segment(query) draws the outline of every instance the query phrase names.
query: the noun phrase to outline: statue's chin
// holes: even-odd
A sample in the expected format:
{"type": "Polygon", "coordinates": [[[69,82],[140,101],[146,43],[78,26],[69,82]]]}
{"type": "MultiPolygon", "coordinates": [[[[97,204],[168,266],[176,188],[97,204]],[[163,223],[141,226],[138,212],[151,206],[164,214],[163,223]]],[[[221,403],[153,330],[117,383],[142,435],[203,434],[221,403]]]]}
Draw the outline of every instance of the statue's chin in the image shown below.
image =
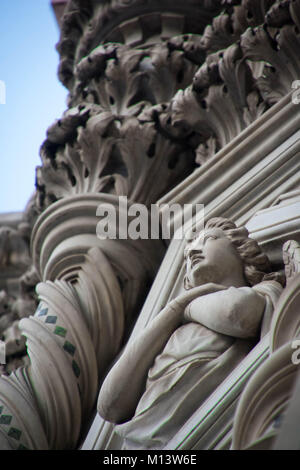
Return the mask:
{"type": "Polygon", "coordinates": [[[214,269],[211,268],[211,266],[206,266],[200,265],[202,266],[196,267],[194,268],[190,276],[189,277],[189,282],[192,287],[198,287],[206,284],[212,282],[216,283],[218,278],[217,274],[214,269]]]}
{"type": "Polygon", "coordinates": [[[189,280],[189,289],[202,286],[211,282],[215,282],[215,281],[200,279],[194,279],[192,280],[193,281],[189,280]]]}

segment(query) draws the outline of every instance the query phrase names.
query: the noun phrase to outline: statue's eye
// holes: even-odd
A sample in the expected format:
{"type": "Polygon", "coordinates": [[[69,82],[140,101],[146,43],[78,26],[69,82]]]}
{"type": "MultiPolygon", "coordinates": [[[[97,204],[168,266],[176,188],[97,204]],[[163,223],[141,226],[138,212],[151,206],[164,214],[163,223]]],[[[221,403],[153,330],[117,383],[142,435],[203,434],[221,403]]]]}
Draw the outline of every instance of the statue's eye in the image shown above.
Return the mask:
{"type": "Polygon", "coordinates": [[[208,241],[206,240],[212,240],[210,239],[216,240],[217,238],[218,237],[211,235],[209,235],[204,238],[204,242],[208,241]]]}

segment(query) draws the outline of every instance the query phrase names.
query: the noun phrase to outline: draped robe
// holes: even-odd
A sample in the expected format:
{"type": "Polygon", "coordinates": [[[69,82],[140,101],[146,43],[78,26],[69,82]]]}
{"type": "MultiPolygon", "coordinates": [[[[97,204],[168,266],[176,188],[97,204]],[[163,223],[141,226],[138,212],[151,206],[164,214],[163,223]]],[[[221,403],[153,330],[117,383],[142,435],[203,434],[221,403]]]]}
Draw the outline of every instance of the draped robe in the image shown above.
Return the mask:
{"type": "Polygon", "coordinates": [[[265,281],[253,287],[240,288],[247,296],[247,290],[254,289],[265,298],[264,314],[241,324],[241,332],[237,338],[235,319],[229,317],[225,319],[223,325],[218,322],[217,332],[209,322],[209,326],[191,321],[182,325],[173,332],[162,351],[156,358],[148,373],[145,390],[139,402],[134,415],[130,421],[116,426],[116,432],[125,439],[125,449],[162,449],[165,445],[227,376],[249,352],[257,340],[253,338],[253,332],[261,330],[261,336],[267,332],[275,304],[282,290],[281,286],[276,281],[265,281]],[[220,331],[223,326],[224,332],[220,331]]]}

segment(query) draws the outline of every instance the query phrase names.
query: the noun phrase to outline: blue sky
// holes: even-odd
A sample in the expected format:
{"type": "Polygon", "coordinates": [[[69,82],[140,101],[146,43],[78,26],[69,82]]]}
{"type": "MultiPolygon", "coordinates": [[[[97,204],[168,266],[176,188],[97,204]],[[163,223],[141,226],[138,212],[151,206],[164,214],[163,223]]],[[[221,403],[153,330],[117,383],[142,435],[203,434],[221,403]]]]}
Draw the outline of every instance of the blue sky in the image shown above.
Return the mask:
{"type": "Polygon", "coordinates": [[[66,107],[67,90],[59,83],[57,76],[57,70],[59,59],[55,46],[59,38],[59,32],[54,13],[51,8],[49,0],[0,0],[0,80],[5,82],[6,88],[6,104],[0,104],[0,213],[7,212],[22,211],[34,190],[35,172],[35,167],[40,164],[39,148],[45,138],[47,129],[55,119],[59,118],[66,107]]]}

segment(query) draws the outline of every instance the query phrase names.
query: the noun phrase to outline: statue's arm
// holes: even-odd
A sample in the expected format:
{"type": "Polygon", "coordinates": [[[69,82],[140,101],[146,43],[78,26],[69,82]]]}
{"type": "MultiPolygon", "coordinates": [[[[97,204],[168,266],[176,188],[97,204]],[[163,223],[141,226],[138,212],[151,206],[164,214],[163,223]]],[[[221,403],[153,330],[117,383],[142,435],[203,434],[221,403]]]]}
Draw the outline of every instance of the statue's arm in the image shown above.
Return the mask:
{"type": "Polygon", "coordinates": [[[183,313],[185,308],[191,300],[200,295],[204,295],[210,292],[214,292],[225,287],[212,284],[208,284],[204,286],[195,288],[181,295],[167,305],[133,341],[129,342],[122,355],[107,376],[101,388],[98,400],[98,412],[105,420],[117,423],[121,423],[129,420],[133,416],[139,401],[144,391],[148,372],[154,361],[156,356],[161,352],[171,335],[178,327],[181,323],[183,319],[183,313]]]}
{"type": "Polygon", "coordinates": [[[133,416],[139,400],[144,390],[148,371],[154,361],[155,357],[162,349],[168,340],[173,331],[177,328],[181,321],[182,315],[179,311],[169,304],[149,325],[136,339],[129,343],[119,360],[113,367],[107,376],[101,388],[98,400],[98,413],[106,420],[116,423],[120,423],[128,420],[133,416]]]}
{"type": "Polygon", "coordinates": [[[250,287],[239,287],[241,288],[230,287],[230,288],[195,299],[186,307],[184,315],[185,320],[199,323],[214,331],[231,336],[239,338],[250,338],[255,337],[258,333],[265,307],[265,297],[250,287]]]}

